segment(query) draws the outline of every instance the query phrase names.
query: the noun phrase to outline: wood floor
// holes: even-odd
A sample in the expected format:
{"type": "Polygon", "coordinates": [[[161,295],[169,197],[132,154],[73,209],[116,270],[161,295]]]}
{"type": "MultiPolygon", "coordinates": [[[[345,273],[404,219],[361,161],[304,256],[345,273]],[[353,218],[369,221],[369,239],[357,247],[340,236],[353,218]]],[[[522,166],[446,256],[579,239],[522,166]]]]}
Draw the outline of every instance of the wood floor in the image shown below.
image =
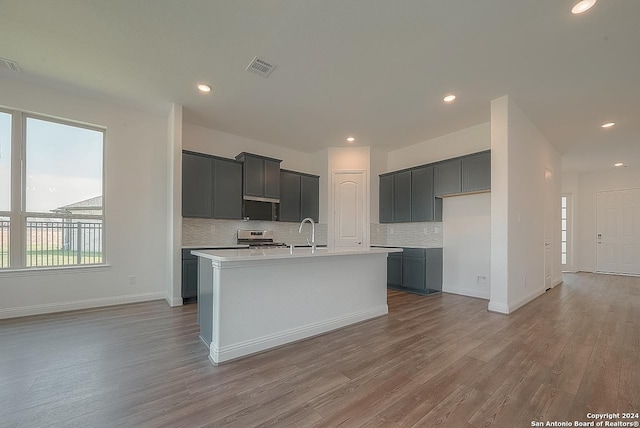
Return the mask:
{"type": "Polygon", "coordinates": [[[389,292],[389,315],[329,334],[214,368],[207,358],[208,352],[197,337],[196,305],[170,308],[163,301],[0,321],[0,427],[160,427],[234,426],[355,427],[530,427],[532,421],[586,420],[586,412],[640,411],[640,278],[578,274],[565,276],[565,282],[509,317],[487,312],[487,301],[447,294],[428,298],[397,292],[389,292]]]}

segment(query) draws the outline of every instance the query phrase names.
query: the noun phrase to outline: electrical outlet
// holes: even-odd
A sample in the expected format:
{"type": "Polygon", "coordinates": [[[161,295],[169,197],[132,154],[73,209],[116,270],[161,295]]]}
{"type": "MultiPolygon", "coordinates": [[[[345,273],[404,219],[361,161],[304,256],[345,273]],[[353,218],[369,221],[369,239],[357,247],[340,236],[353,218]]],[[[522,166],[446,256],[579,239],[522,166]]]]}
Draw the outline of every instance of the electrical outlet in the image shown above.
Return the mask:
{"type": "Polygon", "coordinates": [[[129,284],[132,285],[136,284],[137,280],[136,276],[135,275],[131,275],[130,277],[129,275],[129,284]]]}
{"type": "Polygon", "coordinates": [[[440,228],[438,227],[434,227],[434,233],[440,233],[440,228]]]}
{"type": "Polygon", "coordinates": [[[478,275],[477,278],[477,283],[482,284],[486,284],[487,282],[487,277],[485,276],[478,275]]]}
{"type": "Polygon", "coordinates": [[[389,234],[392,235],[394,234],[394,228],[390,228],[389,230],[389,234]]]}
{"type": "Polygon", "coordinates": [[[428,228],[426,227],[422,229],[424,230],[423,231],[424,235],[428,235],[428,228]]]}
{"type": "Polygon", "coordinates": [[[527,284],[527,279],[525,275],[524,280],[524,286],[528,285],[527,284]]]}
{"type": "Polygon", "coordinates": [[[211,233],[215,233],[216,229],[216,226],[215,225],[211,225],[210,227],[210,231],[211,233]]]}

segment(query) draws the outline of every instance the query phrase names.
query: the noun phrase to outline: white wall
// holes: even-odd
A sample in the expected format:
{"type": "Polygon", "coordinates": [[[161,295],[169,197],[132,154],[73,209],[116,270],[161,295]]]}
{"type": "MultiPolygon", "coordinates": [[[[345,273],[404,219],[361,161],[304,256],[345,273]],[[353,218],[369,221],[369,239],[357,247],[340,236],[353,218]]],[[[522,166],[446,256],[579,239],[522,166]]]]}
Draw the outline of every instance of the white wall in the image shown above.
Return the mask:
{"type": "Polygon", "coordinates": [[[159,117],[102,100],[33,84],[20,80],[0,77],[1,102],[4,106],[106,127],[106,171],[105,196],[107,267],[41,272],[0,272],[0,318],[144,300],[165,298],[167,287],[167,178],[167,116],[159,117]],[[129,284],[129,275],[137,276],[136,284],[129,284]]]}
{"type": "Polygon", "coordinates": [[[313,155],[306,153],[235,135],[222,132],[217,130],[184,123],[183,128],[183,149],[229,158],[233,158],[243,151],[283,160],[280,168],[319,175],[321,171],[312,163],[313,155]]]}
{"type": "Polygon", "coordinates": [[[467,128],[436,138],[429,140],[400,149],[388,152],[388,171],[393,171],[420,165],[491,149],[491,123],[487,122],[467,128]]]}
{"type": "Polygon", "coordinates": [[[486,193],[443,198],[443,216],[446,220],[446,226],[443,233],[443,291],[458,294],[487,299],[490,297],[491,267],[491,194],[486,193]],[[478,276],[487,278],[484,283],[478,281],[478,276]]]}
{"type": "Polygon", "coordinates": [[[378,149],[372,147],[370,151],[370,166],[371,170],[370,179],[370,223],[379,223],[379,175],[388,171],[388,152],[378,149]]]}
{"type": "Polygon", "coordinates": [[[563,191],[569,193],[577,193],[577,200],[574,199],[574,235],[575,263],[577,270],[591,272],[596,271],[596,192],[640,188],[640,168],[628,168],[617,168],[605,171],[579,174],[577,183],[569,181],[566,186],[563,186],[563,191]]]}
{"type": "Polygon", "coordinates": [[[551,242],[553,254],[553,283],[561,282],[560,259],[560,204],[561,190],[560,157],[557,151],[544,137],[526,115],[512,100],[505,96],[491,102],[492,126],[492,197],[491,275],[492,279],[490,309],[508,314],[543,293],[545,289],[545,230],[550,229],[551,242]],[[553,201],[552,214],[545,223],[545,208],[548,201],[553,201]],[[551,181],[547,182],[544,175],[547,169],[552,172],[551,181]]]}
{"type": "Polygon", "coordinates": [[[168,175],[167,186],[167,214],[168,219],[167,230],[168,237],[167,272],[167,294],[166,299],[170,306],[178,306],[183,304],[181,291],[182,271],[182,255],[181,251],[182,231],[181,213],[182,209],[182,144],[183,122],[183,109],[181,105],[173,104],[168,116],[167,161],[167,171],[168,175]]]}

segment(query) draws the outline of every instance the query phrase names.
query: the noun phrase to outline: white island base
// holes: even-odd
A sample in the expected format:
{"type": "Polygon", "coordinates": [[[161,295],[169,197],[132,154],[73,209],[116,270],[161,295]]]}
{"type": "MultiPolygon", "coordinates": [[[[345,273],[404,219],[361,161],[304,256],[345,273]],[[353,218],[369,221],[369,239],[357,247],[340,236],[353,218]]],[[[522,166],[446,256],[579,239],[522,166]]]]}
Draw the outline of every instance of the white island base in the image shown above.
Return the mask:
{"type": "Polygon", "coordinates": [[[386,287],[386,253],[402,251],[394,248],[375,248],[351,251],[302,248],[288,249],[247,250],[196,250],[191,253],[199,257],[198,316],[201,340],[210,348],[210,359],[215,365],[383,315],[388,313],[386,287]]]}

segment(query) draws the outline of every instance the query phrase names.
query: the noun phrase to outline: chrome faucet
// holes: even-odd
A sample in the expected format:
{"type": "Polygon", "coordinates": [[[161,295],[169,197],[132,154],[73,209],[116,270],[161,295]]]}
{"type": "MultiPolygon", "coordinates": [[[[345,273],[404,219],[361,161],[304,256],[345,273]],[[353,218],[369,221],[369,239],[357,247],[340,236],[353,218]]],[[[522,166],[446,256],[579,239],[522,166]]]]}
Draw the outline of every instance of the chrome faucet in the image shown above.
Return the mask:
{"type": "Polygon", "coordinates": [[[315,251],[316,247],[315,240],[315,224],[313,220],[313,219],[307,217],[307,218],[303,219],[300,225],[299,229],[299,233],[303,232],[302,231],[302,228],[305,222],[309,222],[312,226],[312,230],[311,243],[307,237],[307,242],[310,246],[311,244],[312,251],[315,251]]]}

